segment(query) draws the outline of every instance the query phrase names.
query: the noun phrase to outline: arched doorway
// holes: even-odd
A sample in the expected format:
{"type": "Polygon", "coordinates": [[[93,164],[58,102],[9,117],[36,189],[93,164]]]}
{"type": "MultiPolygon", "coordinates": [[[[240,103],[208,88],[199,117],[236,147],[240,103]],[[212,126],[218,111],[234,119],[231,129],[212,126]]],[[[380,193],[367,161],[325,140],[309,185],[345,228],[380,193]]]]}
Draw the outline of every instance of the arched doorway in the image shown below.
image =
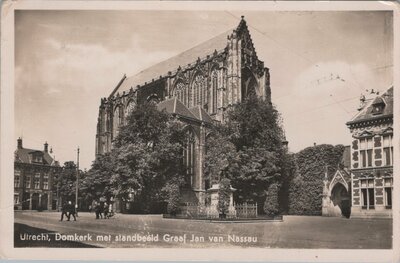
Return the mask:
{"type": "Polygon", "coordinates": [[[348,218],[350,217],[351,206],[350,201],[350,197],[349,193],[343,184],[339,183],[338,183],[332,188],[331,195],[331,199],[333,203],[334,206],[338,206],[340,208],[341,212],[342,215],[348,218]]]}

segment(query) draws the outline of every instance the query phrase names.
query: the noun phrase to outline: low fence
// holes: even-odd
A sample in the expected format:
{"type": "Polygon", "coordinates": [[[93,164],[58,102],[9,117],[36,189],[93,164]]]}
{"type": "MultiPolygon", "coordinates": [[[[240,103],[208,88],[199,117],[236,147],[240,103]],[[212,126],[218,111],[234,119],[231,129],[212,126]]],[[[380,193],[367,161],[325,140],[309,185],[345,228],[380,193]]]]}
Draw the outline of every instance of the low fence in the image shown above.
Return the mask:
{"type": "MultiPolygon", "coordinates": [[[[199,219],[216,219],[220,217],[220,214],[217,205],[205,205],[189,203],[185,203],[184,205],[180,206],[180,212],[176,215],[179,217],[199,219]]],[[[242,204],[234,204],[233,206],[229,206],[228,211],[226,214],[227,219],[253,218],[257,218],[257,204],[252,204],[244,203],[242,204]]]]}

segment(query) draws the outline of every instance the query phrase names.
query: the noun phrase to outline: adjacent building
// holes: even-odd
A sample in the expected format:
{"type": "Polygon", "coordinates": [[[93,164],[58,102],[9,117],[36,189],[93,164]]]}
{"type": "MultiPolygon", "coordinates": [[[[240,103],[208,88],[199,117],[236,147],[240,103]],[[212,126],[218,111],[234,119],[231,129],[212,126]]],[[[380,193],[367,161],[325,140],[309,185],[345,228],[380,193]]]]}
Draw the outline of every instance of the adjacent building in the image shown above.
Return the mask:
{"type": "Polygon", "coordinates": [[[374,98],[367,99],[362,96],[359,112],[352,120],[346,123],[352,133],[353,140],[351,146],[351,217],[392,217],[393,172],[393,87],[391,87],[382,94],[375,94],[374,98]]]}
{"type": "Polygon", "coordinates": [[[59,164],[51,156],[49,151],[47,141],[44,145],[44,149],[42,150],[28,149],[23,147],[23,142],[20,137],[17,141],[17,148],[15,152],[14,167],[14,209],[19,210],[53,210],[57,209],[56,196],[56,192],[53,186],[53,182],[56,174],[59,172],[60,168],[59,164]]]}
{"type": "Polygon", "coordinates": [[[181,53],[176,56],[155,65],[131,77],[124,76],[107,98],[101,99],[97,124],[96,145],[96,156],[111,151],[113,139],[118,135],[119,127],[125,123],[127,114],[132,110],[135,105],[148,101],[154,101],[158,103],[158,107],[174,115],[187,125],[188,142],[184,157],[187,168],[187,187],[188,191],[184,192],[183,201],[195,203],[203,203],[205,190],[211,186],[204,178],[202,169],[207,135],[210,126],[215,122],[223,122],[227,111],[231,105],[238,103],[250,94],[254,94],[266,100],[271,101],[270,79],[269,70],[258,57],[246,22],[243,17],[238,26],[188,50],[181,53]]]}

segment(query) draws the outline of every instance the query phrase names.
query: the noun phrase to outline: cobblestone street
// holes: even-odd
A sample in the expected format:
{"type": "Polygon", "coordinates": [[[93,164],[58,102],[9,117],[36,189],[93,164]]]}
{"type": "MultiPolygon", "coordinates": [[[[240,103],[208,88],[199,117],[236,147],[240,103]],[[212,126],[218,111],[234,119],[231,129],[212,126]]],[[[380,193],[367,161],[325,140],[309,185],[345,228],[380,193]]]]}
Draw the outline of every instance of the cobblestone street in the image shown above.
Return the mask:
{"type": "Polygon", "coordinates": [[[353,249],[390,249],[392,242],[392,220],[384,219],[351,219],[330,217],[306,216],[284,216],[283,222],[226,223],[212,223],[208,221],[197,221],[173,219],[163,219],[161,215],[133,215],[117,214],[114,218],[96,220],[94,214],[80,212],[77,221],[66,221],[60,222],[60,213],[54,212],[41,212],[19,211],[14,213],[15,217],[15,238],[14,243],[16,247],[148,247],[230,247],[234,246],[272,248],[330,248],[353,249]],[[31,240],[40,234],[45,234],[43,240],[31,240]],[[146,240],[136,241],[145,238],[146,240]]]}

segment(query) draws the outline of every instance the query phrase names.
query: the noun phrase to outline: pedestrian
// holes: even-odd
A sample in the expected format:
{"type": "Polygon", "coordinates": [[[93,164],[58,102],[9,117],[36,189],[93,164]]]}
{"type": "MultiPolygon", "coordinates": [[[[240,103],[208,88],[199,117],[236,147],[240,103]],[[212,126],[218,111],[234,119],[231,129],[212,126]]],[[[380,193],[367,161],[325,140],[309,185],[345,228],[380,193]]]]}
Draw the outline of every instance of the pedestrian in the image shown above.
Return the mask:
{"type": "Polygon", "coordinates": [[[73,216],[74,220],[75,221],[76,221],[75,210],[74,206],[73,206],[71,201],[69,201],[68,204],[68,213],[69,211],[68,217],[68,221],[70,221],[71,214],[73,216]]]}
{"type": "Polygon", "coordinates": [[[61,209],[62,212],[60,221],[63,221],[64,217],[64,214],[68,219],[69,222],[68,208],[67,204],[64,202],[61,209]]]}
{"type": "Polygon", "coordinates": [[[96,219],[99,219],[100,217],[100,206],[98,202],[95,202],[94,204],[94,208],[96,216],[96,219]]]}
{"type": "Polygon", "coordinates": [[[107,203],[104,203],[103,213],[104,215],[104,219],[107,219],[108,217],[108,208],[109,210],[107,203]]]}

